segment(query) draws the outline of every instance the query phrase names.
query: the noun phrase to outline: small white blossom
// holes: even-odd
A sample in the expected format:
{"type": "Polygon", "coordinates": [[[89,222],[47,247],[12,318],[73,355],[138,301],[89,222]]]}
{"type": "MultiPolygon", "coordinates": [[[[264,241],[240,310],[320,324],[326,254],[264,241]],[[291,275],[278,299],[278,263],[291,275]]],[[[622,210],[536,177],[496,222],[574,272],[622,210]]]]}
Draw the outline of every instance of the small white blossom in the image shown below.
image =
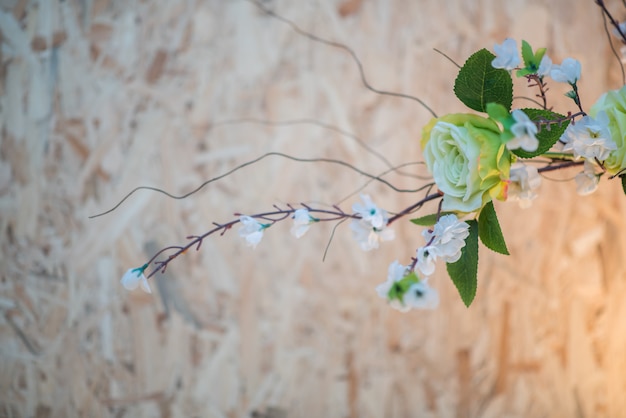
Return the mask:
{"type": "Polygon", "coordinates": [[[456,215],[451,214],[440,217],[432,230],[425,230],[422,233],[427,242],[433,241],[429,244],[430,249],[429,252],[434,252],[436,256],[441,258],[446,262],[454,262],[458,261],[461,255],[461,250],[465,245],[465,240],[469,235],[469,225],[465,222],[459,221],[456,215]]]}
{"type": "Polygon", "coordinates": [[[544,77],[549,75],[552,67],[552,60],[546,55],[544,55],[540,63],[537,73],[540,77],[544,77]]]}
{"type": "Polygon", "coordinates": [[[424,230],[422,234],[427,243],[425,246],[418,248],[416,256],[417,261],[415,267],[416,270],[420,272],[422,276],[429,276],[434,273],[436,260],[440,258],[447,263],[453,263],[459,260],[461,256],[461,251],[465,244],[465,240],[469,235],[469,225],[465,222],[460,222],[455,214],[449,214],[441,217],[435,225],[432,230],[424,230]]]}
{"type": "Polygon", "coordinates": [[[536,137],[538,130],[534,122],[530,120],[522,110],[516,109],[512,111],[512,116],[516,122],[511,127],[511,131],[515,137],[506,143],[507,148],[510,150],[521,148],[524,150],[529,152],[536,151],[539,143],[536,137]]]}
{"type": "Polygon", "coordinates": [[[541,178],[536,167],[515,162],[510,169],[510,181],[507,194],[507,201],[518,201],[520,208],[527,208],[531,206],[532,202],[537,196],[536,190],[541,186],[541,178]]]}
{"type": "Polygon", "coordinates": [[[152,293],[151,289],[145,276],[143,272],[144,272],[146,266],[132,269],[127,270],[120,281],[123,286],[128,290],[134,290],[140,286],[142,290],[148,293],[152,293]]]}
{"type": "Polygon", "coordinates": [[[579,61],[575,59],[571,58],[565,58],[561,65],[552,65],[550,72],[550,77],[557,82],[561,82],[565,83],[574,84],[580,79],[581,73],[581,65],[579,61]]]}
{"type": "Polygon", "coordinates": [[[393,230],[389,229],[385,226],[381,228],[376,228],[368,221],[361,219],[355,219],[350,223],[350,228],[352,229],[354,238],[359,244],[362,250],[367,251],[378,248],[379,246],[379,241],[387,241],[395,239],[395,234],[393,230]]]}
{"type": "Polygon", "coordinates": [[[364,204],[357,203],[353,204],[352,209],[356,214],[360,215],[363,220],[369,222],[372,226],[376,228],[380,228],[387,223],[387,215],[385,211],[379,208],[372,202],[371,198],[367,195],[361,194],[360,196],[364,204]]]}
{"type": "Polygon", "coordinates": [[[396,298],[389,300],[389,293],[393,286],[404,278],[409,272],[407,266],[402,265],[397,260],[389,265],[387,280],[376,287],[376,292],[380,297],[389,301],[390,306],[402,312],[406,312],[413,308],[420,309],[433,309],[437,307],[439,303],[439,296],[437,291],[429,287],[426,280],[422,280],[416,283],[412,284],[403,296],[401,301],[396,298]]]}
{"type": "Polygon", "coordinates": [[[424,309],[434,309],[438,307],[439,303],[439,294],[436,290],[428,286],[427,281],[421,281],[410,286],[403,298],[404,305],[409,308],[424,309]]]}
{"type": "Polygon", "coordinates": [[[575,180],[577,187],[577,193],[582,196],[588,195],[592,193],[597,189],[599,181],[599,176],[595,172],[595,164],[592,163],[586,160],[584,164],[584,171],[576,175],[575,180]]]}
{"type": "Polygon", "coordinates": [[[379,241],[392,240],[395,236],[394,231],[387,228],[388,219],[387,212],[377,207],[368,195],[360,195],[364,204],[355,203],[352,208],[355,213],[361,217],[360,219],[355,219],[351,222],[350,226],[353,231],[354,238],[358,241],[361,248],[366,252],[379,247],[379,241]]]}
{"type": "Polygon", "coordinates": [[[302,237],[308,230],[313,222],[316,220],[310,216],[308,209],[299,209],[294,212],[293,218],[294,223],[290,231],[292,235],[298,238],[302,237]]]}
{"type": "Polygon", "coordinates": [[[575,159],[584,158],[588,160],[595,160],[604,161],[612,151],[617,149],[616,143],[612,140],[610,131],[608,126],[609,122],[608,116],[602,111],[597,114],[595,119],[590,116],[586,116],[574,124],[570,124],[562,136],[561,141],[566,143],[562,151],[573,151],[575,159]]]}
{"type": "Polygon", "coordinates": [[[243,226],[238,231],[240,236],[246,239],[247,244],[252,247],[255,248],[261,240],[263,236],[263,232],[267,225],[261,224],[255,219],[249,216],[244,215],[239,218],[240,221],[243,226]]]}
{"type": "Polygon", "coordinates": [[[518,67],[521,61],[517,49],[517,44],[515,40],[508,37],[502,44],[494,44],[494,50],[496,57],[491,63],[492,67],[500,69],[512,70],[518,67]]]}
{"type": "Polygon", "coordinates": [[[437,257],[435,247],[425,246],[418,248],[416,256],[417,261],[415,266],[415,270],[419,271],[421,275],[426,277],[432,275],[435,270],[435,264],[437,257]]]}
{"type": "Polygon", "coordinates": [[[389,292],[394,284],[402,279],[408,272],[407,267],[401,264],[397,260],[389,265],[388,272],[387,280],[376,287],[376,291],[379,296],[384,299],[388,299],[389,292]]]}

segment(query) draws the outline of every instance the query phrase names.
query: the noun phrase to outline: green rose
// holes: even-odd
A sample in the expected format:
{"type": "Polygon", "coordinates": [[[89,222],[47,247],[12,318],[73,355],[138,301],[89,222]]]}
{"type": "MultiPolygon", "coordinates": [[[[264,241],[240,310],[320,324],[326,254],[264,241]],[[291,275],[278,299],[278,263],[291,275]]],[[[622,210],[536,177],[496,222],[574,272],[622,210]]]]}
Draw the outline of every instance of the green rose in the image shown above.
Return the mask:
{"type": "Polygon", "coordinates": [[[608,172],[614,175],[618,173],[622,170],[626,169],[626,85],[619,90],[610,91],[604,94],[590,109],[590,115],[595,118],[599,112],[604,111],[607,115],[609,119],[609,129],[613,140],[618,148],[610,153],[604,164],[608,172]]]}
{"type": "Polygon", "coordinates": [[[433,120],[424,128],[421,144],[426,164],[433,176],[437,186],[444,194],[442,207],[443,211],[473,212],[480,209],[493,198],[505,199],[512,156],[501,140],[499,127],[493,120],[470,114],[450,114],[433,120]]]}

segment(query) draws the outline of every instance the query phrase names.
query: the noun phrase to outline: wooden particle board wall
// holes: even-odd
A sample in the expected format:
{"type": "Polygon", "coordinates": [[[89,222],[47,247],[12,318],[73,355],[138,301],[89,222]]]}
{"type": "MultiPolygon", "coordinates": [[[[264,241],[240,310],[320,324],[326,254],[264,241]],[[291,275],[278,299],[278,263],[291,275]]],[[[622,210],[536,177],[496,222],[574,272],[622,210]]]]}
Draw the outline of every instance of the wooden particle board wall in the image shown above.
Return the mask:
{"type": "MultiPolygon", "coordinates": [[[[415,101],[381,96],[364,88],[354,61],[344,50],[310,40],[245,0],[116,1],[112,0],[0,0],[0,417],[11,417],[464,417],[621,417],[626,409],[626,201],[618,181],[603,181],[595,194],[582,198],[575,193],[575,169],[547,175],[532,208],[523,210],[514,203],[495,203],[511,255],[502,257],[481,247],[478,292],[472,308],[465,308],[441,265],[430,283],[440,292],[441,306],[433,311],[395,312],[373,290],[385,278],[390,261],[406,262],[423,243],[420,228],[403,221],[395,224],[396,239],[372,253],[363,253],[352,240],[347,224],[339,225],[324,261],[324,251],[333,230],[331,225],[316,225],[300,240],[291,237],[287,223],[271,227],[255,251],[245,245],[235,230],[209,238],[151,280],[153,294],[125,291],[118,280],[128,268],[140,266],[160,247],[179,244],[238,213],[262,212],[287,203],[339,204],[347,211],[362,190],[391,212],[398,211],[420,198],[420,193],[397,193],[342,166],[268,157],[178,201],[142,189],[111,213],[91,220],[89,216],[108,210],[137,186],[155,186],[178,195],[265,153],[278,152],[301,158],[333,158],[378,175],[396,164],[420,160],[419,134],[432,115],[415,101]]],[[[545,47],[555,63],[570,55],[582,62],[581,97],[587,109],[603,92],[623,85],[620,68],[607,42],[600,10],[594,1],[469,1],[335,0],[297,1],[269,0],[262,3],[309,33],[350,46],[362,62],[368,82],[377,89],[419,96],[439,114],[465,111],[451,90],[458,69],[434,48],[460,63],[479,48],[491,49],[508,36],[545,47]]],[[[385,178],[401,189],[416,189],[428,181],[392,173],[385,178]]],[[[576,110],[563,96],[565,87],[552,82],[549,94],[555,109],[576,110]]],[[[626,15],[622,1],[606,2],[618,20],[626,15]]],[[[515,91],[532,96],[522,79],[515,91]]],[[[424,175],[420,166],[404,170],[424,175]]],[[[522,98],[514,106],[528,106],[522,98]]]]}

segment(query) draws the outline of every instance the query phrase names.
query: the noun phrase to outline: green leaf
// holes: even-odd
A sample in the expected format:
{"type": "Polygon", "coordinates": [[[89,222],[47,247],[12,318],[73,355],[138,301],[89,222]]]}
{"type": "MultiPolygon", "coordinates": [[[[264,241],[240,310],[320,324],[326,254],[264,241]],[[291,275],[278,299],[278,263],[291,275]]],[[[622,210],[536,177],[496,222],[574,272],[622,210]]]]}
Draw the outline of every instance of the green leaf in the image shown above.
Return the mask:
{"type": "Polygon", "coordinates": [[[389,300],[398,299],[396,300],[402,301],[404,295],[413,284],[419,282],[419,278],[418,278],[416,273],[414,271],[412,272],[393,284],[388,292],[388,296],[389,300]]]}
{"type": "Polygon", "coordinates": [[[500,104],[489,102],[486,107],[486,111],[489,117],[503,124],[504,124],[511,118],[511,114],[509,112],[505,107],[500,104]]]}
{"type": "Polygon", "coordinates": [[[626,174],[620,176],[624,193],[626,194],[626,174]]]}
{"type": "Polygon", "coordinates": [[[576,91],[572,90],[571,90],[567,92],[566,91],[565,96],[571,99],[576,103],[577,98],[577,94],[576,91]]]}
{"type": "Polygon", "coordinates": [[[508,110],[511,108],[513,92],[513,84],[509,72],[503,69],[496,69],[492,67],[491,62],[495,59],[495,55],[485,49],[482,49],[470,56],[461,69],[455,81],[454,90],[455,94],[465,105],[474,110],[482,112],[486,112],[486,105],[491,102],[501,104],[508,110]]]}
{"type": "Polygon", "coordinates": [[[469,307],[475,297],[477,286],[478,250],[478,222],[474,220],[466,221],[470,226],[469,230],[470,234],[466,239],[462,252],[461,258],[456,263],[447,263],[447,270],[461,297],[465,305],[469,307]]]}
{"type": "Polygon", "coordinates": [[[524,62],[525,67],[517,71],[516,74],[519,78],[530,74],[537,74],[541,61],[546,52],[546,48],[540,48],[533,54],[531,45],[526,42],[523,39],[522,44],[522,55],[524,62]]]}
{"type": "Polygon", "coordinates": [[[537,68],[539,67],[544,56],[547,50],[546,48],[540,48],[535,52],[534,61],[534,62],[537,66],[537,68]]]}
{"type": "MultiPolygon", "coordinates": [[[[517,149],[512,151],[516,156],[523,158],[532,158],[549,151],[552,146],[558,141],[569,124],[569,120],[559,124],[541,125],[539,132],[536,136],[539,142],[537,150],[532,152],[528,152],[521,149],[517,149]]],[[[562,119],[566,118],[562,115],[547,110],[527,108],[522,109],[533,122],[541,121],[562,119]]]]}
{"type": "MultiPolygon", "coordinates": [[[[409,220],[416,225],[425,226],[431,226],[436,224],[438,218],[436,214],[429,214],[431,215],[427,215],[417,218],[409,220]]],[[[452,212],[440,212],[439,217],[450,214],[454,213],[452,212]]]]}
{"type": "Polygon", "coordinates": [[[516,74],[517,77],[523,77],[530,74],[535,74],[536,72],[536,70],[525,68],[524,68],[517,71],[516,74]]]}
{"type": "Polygon", "coordinates": [[[525,67],[530,67],[533,63],[534,59],[534,55],[532,51],[532,48],[528,42],[524,40],[522,40],[522,49],[521,49],[525,67]]]}
{"type": "Polygon", "coordinates": [[[491,201],[483,207],[480,213],[478,221],[478,231],[480,239],[484,245],[495,252],[506,255],[510,255],[509,254],[492,201],[491,201]]]}

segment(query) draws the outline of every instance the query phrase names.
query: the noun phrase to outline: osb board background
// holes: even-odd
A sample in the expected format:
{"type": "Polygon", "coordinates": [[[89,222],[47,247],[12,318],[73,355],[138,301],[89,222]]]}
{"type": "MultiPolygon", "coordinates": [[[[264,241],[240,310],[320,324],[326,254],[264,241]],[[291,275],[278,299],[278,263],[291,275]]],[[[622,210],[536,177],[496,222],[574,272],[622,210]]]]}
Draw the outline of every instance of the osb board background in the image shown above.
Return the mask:
{"type": "MultiPolygon", "coordinates": [[[[232,217],[233,212],[265,211],[275,203],[337,202],[367,183],[365,178],[341,167],[293,162],[273,156],[244,169],[180,202],[149,192],[139,192],[110,215],[90,220],[88,216],[108,209],[135,186],[152,184],[178,194],[268,151],[278,151],[305,158],[322,157],[341,159],[376,174],[388,167],[351,138],[313,124],[275,125],[253,122],[219,123],[243,117],[268,122],[310,118],[353,133],[394,164],[419,160],[418,138],[430,115],[413,101],[379,96],[363,88],[354,63],[345,52],[306,39],[244,0],[220,1],[3,0],[0,21],[2,37],[0,183],[1,282],[0,305],[0,416],[15,417],[616,417],[626,416],[626,202],[616,181],[604,183],[592,197],[577,197],[573,183],[544,181],[541,196],[528,211],[503,202],[496,204],[512,256],[506,257],[481,250],[478,296],[470,309],[465,308],[443,270],[431,282],[442,294],[438,311],[401,314],[390,309],[373,291],[394,259],[406,262],[422,241],[418,227],[396,224],[397,239],[371,254],[358,250],[345,224],[338,229],[325,262],[321,261],[331,225],[317,226],[298,242],[289,235],[287,224],[272,228],[254,252],[234,232],[205,240],[201,251],[181,258],[153,283],[154,295],[125,291],[118,282],[125,269],[142,264],[157,247],[178,243],[232,217]]],[[[350,45],[361,59],[369,81],[377,88],[419,95],[440,114],[464,110],[451,91],[457,68],[432,50],[436,47],[458,61],[509,36],[547,46],[555,63],[570,55],[583,62],[582,101],[588,107],[604,90],[621,87],[621,74],[605,39],[600,12],[593,1],[479,1],[325,0],[292,2],[277,0],[264,3],[310,32],[350,45]]],[[[371,183],[364,189],[391,211],[398,211],[420,197],[415,194],[399,194],[371,183]]],[[[402,188],[416,188],[422,181],[393,174],[387,178],[402,188]]],[[[608,5],[619,18],[626,14],[620,1],[608,5]]],[[[571,179],[576,171],[551,174],[550,178],[571,179]]],[[[566,91],[553,84],[553,98],[566,91]]],[[[342,204],[348,210],[355,197],[342,204]]]]}

